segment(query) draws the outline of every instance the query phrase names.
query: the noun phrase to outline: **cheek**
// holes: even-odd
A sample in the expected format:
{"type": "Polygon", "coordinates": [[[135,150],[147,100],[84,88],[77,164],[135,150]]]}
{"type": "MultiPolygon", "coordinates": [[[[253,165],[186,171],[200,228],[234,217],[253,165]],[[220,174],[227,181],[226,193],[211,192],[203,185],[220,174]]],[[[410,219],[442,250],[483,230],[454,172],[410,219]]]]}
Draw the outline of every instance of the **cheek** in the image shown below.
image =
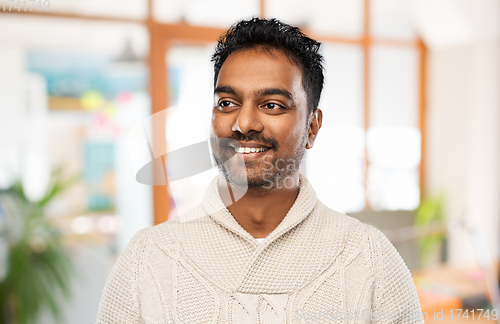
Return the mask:
{"type": "Polygon", "coordinates": [[[230,119],[225,116],[217,115],[215,112],[212,116],[211,124],[212,132],[219,137],[221,137],[228,134],[232,132],[231,127],[232,129],[232,124],[230,119]]]}
{"type": "Polygon", "coordinates": [[[290,134],[287,139],[288,139],[290,143],[289,146],[294,148],[294,151],[298,149],[303,144],[304,138],[307,135],[304,131],[304,127],[295,127],[290,133],[290,134]]]}
{"type": "Polygon", "coordinates": [[[302,118],[294,119],[286,122],[279,125],[275,125],[276,134],[275,137],[281,144],[283,149],[290,151],[295,151],[302,145],[303,141],[303,137],[307,135],[305,126],[305,122],[302,118]]]}

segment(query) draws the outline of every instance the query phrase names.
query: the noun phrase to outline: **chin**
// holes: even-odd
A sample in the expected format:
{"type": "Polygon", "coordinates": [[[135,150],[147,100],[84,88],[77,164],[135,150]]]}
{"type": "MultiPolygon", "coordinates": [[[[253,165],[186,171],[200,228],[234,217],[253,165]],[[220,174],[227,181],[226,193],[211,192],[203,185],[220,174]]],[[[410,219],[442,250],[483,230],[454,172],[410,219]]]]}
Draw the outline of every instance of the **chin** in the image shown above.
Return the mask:
{"type": "Polygon", "coordinates": [[[244,187],[250,189],[256,189],[260,187],[266,186],[267,183],[264,180],[263,175],[259,174],[251,174],[251,172],[247,172],[239,170],[240,171],[232,171],[224,170],[223,173],[226,180],[234,187],[244,187]]]}

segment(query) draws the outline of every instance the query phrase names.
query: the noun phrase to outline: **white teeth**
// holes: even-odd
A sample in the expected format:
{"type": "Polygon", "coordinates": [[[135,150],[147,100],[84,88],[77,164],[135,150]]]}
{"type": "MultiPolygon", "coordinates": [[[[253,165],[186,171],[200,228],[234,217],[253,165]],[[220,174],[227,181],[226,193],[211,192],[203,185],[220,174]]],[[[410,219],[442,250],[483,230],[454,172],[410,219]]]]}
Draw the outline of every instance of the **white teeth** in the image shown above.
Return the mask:
{"type": "Polygon", "coordinates": [[[235,148],[235,151],[238,153],[256,153],[265,151],[269,148],[263,147],[257,148],[241,147],[239,148],[235,148]]]}

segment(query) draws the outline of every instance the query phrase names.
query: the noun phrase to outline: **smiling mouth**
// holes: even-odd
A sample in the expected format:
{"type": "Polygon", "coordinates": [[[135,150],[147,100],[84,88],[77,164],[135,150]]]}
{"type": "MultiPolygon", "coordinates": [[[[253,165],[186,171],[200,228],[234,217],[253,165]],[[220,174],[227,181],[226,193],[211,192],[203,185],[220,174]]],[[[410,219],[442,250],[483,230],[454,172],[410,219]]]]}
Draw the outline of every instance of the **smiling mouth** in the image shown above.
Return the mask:
{"type": "Polygon", "coordinates": [[[257,153],[264,152],[270,149],[269,147],[238,147],[240,148],[233,147],[234,151],[237,153],[248,154],[253,153],[257,153]]]}

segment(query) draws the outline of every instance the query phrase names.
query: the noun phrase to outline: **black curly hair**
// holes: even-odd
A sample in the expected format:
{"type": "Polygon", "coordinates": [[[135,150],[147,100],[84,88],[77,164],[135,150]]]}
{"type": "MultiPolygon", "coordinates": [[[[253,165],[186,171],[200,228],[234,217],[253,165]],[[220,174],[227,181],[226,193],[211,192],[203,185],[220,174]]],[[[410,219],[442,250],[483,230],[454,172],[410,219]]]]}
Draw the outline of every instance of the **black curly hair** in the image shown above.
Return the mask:
{"type": "Polygon", "coordinates": [[[211,59],[214,64],[214,86],[216,85],[219,73],[222,66],[226,59],[232,54],[240,50],[252,48],[261,48],[269,51],[274,50],[280,51],[289,57],[301,68],[303,76],[303,86],[307,96],[309,112],[314,111],[318,106],[324,81],[323,70],[323,57],[319,52],[321,43],[308,37],[297,27],[291,26],[276,19],[267,19],[253,18],[249,20],[243,20],[237,23],[227,30],[219,39],[211,59]]]}

